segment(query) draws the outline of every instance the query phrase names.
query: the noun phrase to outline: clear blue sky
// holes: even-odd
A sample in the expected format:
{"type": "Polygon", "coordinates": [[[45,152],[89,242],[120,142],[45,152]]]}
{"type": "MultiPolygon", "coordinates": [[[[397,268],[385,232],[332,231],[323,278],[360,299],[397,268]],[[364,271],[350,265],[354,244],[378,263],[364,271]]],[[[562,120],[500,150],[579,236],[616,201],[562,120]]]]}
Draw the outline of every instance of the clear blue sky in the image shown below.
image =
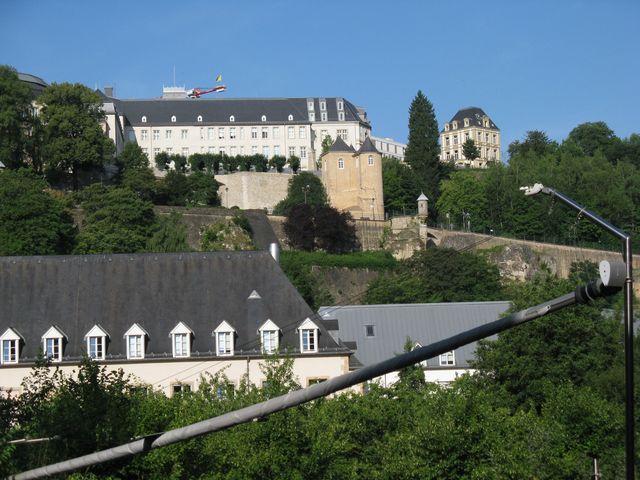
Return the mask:
{"type": "Polygon", "coordinates": [[[366,108],[373,125],[373,134],[406,141],[409,105],[419,88],[432,101],[440,127],[461,107],[481,106],[502,130],[502,148],[532,129],[544,130],[553,139],[562,140],[578,123],[603,120],[622,138],[640,130],[640,34],[637,27],[640,16],[639,0],[431,1],[341,1],[267,0],[245,1],[154,1],[0,0],[0,63],[41,77],[48,82],[79,82],[91,87],[113,85],[118,98],[150,98],[160,96],[163,85],[172,85],[175,65],[176,83],[187,87],[210,86],[219,72],[228,88],[225,97],[277,97],[340,96],[366,108]]]}

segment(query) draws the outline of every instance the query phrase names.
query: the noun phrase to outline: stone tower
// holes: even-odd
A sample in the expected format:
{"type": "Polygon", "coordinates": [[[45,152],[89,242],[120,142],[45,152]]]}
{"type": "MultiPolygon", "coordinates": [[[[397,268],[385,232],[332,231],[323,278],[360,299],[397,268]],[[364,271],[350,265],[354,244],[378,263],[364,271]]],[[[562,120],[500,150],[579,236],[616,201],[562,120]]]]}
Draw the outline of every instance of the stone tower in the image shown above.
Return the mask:
{"type": "Polygon", "coordinates": [[[376,220],[384,220],[383,188],[382,183],[382,157],[368,136],[357,152],[339,136],[327,153],[321,157],[322,171],[322,180],[328,195],[330,203],[336,209],[350,212],[354,219],[365,218],[376,220]]]}

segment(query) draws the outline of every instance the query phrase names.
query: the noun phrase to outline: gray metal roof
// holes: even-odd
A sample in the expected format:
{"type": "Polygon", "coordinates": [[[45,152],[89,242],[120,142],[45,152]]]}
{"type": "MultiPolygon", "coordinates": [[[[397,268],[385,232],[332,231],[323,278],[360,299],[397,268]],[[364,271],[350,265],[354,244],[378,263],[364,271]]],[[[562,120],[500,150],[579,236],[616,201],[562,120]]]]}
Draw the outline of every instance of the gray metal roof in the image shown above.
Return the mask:
{"type": "Polygon", "coordinates": [[[495,130],[499,130],[495,123],[486,114],[481,108],[475,107],[468,107],[458,111],[454,116],[449,122],[450,124],[455,121],[459,122],[458,123],[458,128],[464,128],[464,119],[468,117],[470,126],[474,126],[483,127],[482,119],[485,115],[489,120],[489,129],[495,130]]]}
{"type": "Polygon", "coordinates": [[[299,350],[299,335],[296,329],[308,316],[320,327],[318,345],[321,352],[343,351],[327,332],[322,323],[300,296],[268,252],[209,252],[205,253],[0,257],[0,335],[12,326],[26,339],[19,360],[35,357],[41,345],[43,335],[51,325],[56,325],[68,335],[68,343],[64,352],[65,357],[78,358],[86,351],[85,334],[97,323],[111,335],[106,359],[127,357],[123,334],[136,322],[149,333],[146,358],[171,356],[172,348],[169,333],[181,320],[195,333],[191,349],[194,355],[209,356],[215,351],[212,333],[224,319],[236,330],[235,354],[258,354],[260,346],[257,329],[269,318],[281,329],[280,346],[299,350]],[[255,289],[261,299],[248,299],[255,289]]]}
{"type": "MultiPolygon", "coordinates": [[[[112,99],[105,96],[105,100],[116,102],[116,107],[119,113],[125,116],[131,126],[158,125],[168,125],[185,126],[199,124],[206,125],[235,124],[310,124],[307,98],[277,98],[211,99],[197,98],[132,100],[112,99]],[[146,123],[141,122],[143,115],[147,119],[146,123]],[[173,116],[177,119],[174,123],[170,120],[173,116]],[[202,121],[198,122],[198,116],[202,116],[202,121]],[[291,114],[293,120],[288,120],[291,114]],[[234,121],[229,121],[233,115],[234,121]],[[267,119],[262,121],[263,115],[267,119]]],[[[338,122],[337,100],[344,102],[344,121],[368,122],[359,115],[357,108],[346,100],[334,98],[321,99],[325,102],[327,121],[338,122]]],[[[322,123],[319,98],[314,99],[315,123],[322,123]]]]}
{"type": "MultiPolygon", "coordinates": [[[[325,320],[338,319],[338,328],[337,337],[347,345],[353,346],[355,341],[355,356],[366,366],[392,357],[403,352],[405,342],[408,336],[414,344],[424,346],[498,319],[512,306],[510,301],[494,301],[492,302],[473,302],[417,304],[363,305],[347,306],[321,307],[318,312],[325,320]],[[373,326],[374,336],[367,336],[366,325],[373,326]]],[[[456,368],[467,368],[477,345],[473,343],[459,348],[455,352],[456,368]]],[[[439,358],[428,359],[427,367],[439,367],[439,358]]]]}

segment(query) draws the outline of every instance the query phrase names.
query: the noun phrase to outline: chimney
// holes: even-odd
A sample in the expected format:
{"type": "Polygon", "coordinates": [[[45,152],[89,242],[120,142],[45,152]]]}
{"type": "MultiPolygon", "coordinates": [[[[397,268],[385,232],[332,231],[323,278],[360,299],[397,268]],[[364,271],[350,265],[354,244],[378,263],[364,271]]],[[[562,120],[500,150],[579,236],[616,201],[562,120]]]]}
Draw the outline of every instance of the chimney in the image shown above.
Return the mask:
{"type": "Polygon", "coordinates": [[[267,319],[262,298],[254,289],[247,299],[247,319],[248,333],[250,336],[258,333],[258,329],[267,319]]]}
{"type": "Polygon", "coordinates": [[[113,87],[111,86],[105,86],[104,88],[104,92],[107,97],[113,97],[113,87]]]}
{"type": "Polygon", "coordinates": [[[270,243],[269,247],[269,251],[271,255],[278,264],[279,262],[279,253],[280,255],[279,247],[278,243],[270,243]]]}

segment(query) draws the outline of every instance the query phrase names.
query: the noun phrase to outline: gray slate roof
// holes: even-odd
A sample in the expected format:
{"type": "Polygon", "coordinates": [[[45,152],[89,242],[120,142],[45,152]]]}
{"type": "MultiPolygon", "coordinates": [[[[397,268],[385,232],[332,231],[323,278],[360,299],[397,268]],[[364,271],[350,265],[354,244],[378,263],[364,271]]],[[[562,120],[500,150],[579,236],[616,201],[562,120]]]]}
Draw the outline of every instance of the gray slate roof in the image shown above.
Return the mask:
{"type": "MultiPolygon", "coordinates": [[[[215,99],[199,98],[172,99],[122,100],[104,96],[103,102],[115,102],[117,111],[127,119],[127,124],[134,126],[150,125],[154,126],[163,125],[187,126],[197,124],[207,125],[234,124],[310,124],[306,98],[219,98],[215,99]],[[142,122],[143,115],[147,118],[147,123],[142,122]],[[176,122],[171,122],[172,116],[176,116],[176,122]],[[230,122],[230,116],[234,116],[234,123],[230,122]],[[198,116],[202,116],[202,122],[197,121],[198,116]],[[264,114],[266,121],[261,121],[264,114]],[[291,114],[293,119],[289,120],[291,114]]],[[[322,100],[326,102],[327,121],[338,122],[337,99],[344,102],[345,121],[358,121],[364,123],[369,123],[359,115],[356,107],[345,99],[327,98],[322,100]]],[[[319,99],[315,98],[314,102],[315,122],[321,123],[319,99]]]]}
{"type": "Polygon", "coordinates": [[[18,77],[20,81],[27,83],[31,87],[34,97],[40,96],[48,85],[44,80],[39,77],[30,74],[24,73],[18,73],[18,77]]]}
{"type": "Polygon", "coordinates": [[[367,136],[357,152],[360,153],[364,153],[369,152],[376,153],[380,153],[377,149],[374,144],[371,140],[369,136],[367,136]]]}
{"type": "Polygon", "coordinates": [[[36,356],[42,342],[41,338],[51,325],[56,325],[69,337],[64,358],[79,358],[86,350],[85,334],[97,323],[111,335],[106,358],[126,358],[126,348],[123,334],[136,322],[150,334],[145,358],[171,356],[172,348],[169,333],[181,320],[194,332],[192,355],[209,356],[215,351],[212,333],[224,319],[236,330],[236,354],[259,354],[258,326],[270,318],[282,331],[280,346],[299,350],[299,335],[296,329],[308,316],[320,327],[318,343],[320,352],[335,353],[336,349],[343,351],[326,331],[319,320],[268,253],[254,252],[209,252],[205,253],[8,257],[0,257],[0,335],[12,326],[26,340],[20,355],[20,362],[36,356]],[[261,296],[260,300],[247,300],[254,290],[261,296]]]}
{"type": "MultiPolygon", "coordinates": [[[[449,122],[450,124],[454,121],[458,121],[458,128],[464,128],[464,119],[468,117],[470,126],[475,126],[482,127],[482,117],[487,116],[485,112],[480,108],[476,107],[468,107],[458,111],[454,116],[449,122]]],[[[493,121],[489,117],[489,129],[495,130],[499,130],[493,121]]]]}
{"type": "Polygon", "coordinates": [[[328,151],[331,152],[348,152],[353,153],[355,152],[354,148],[350,145],[346,144],[342,137],[338,136],[334,142],[329,148],[328,151]]]}
{"type": "MultiPolygon", "coordinates": [[[[332,332],[341,341],[355,349],[355,357],[366,366],[385,360],[403,352],[405,342],[408,337],[415,343],[425,346],[478,326],[499,319],[512,305],[507,301],[494,301],[492,302],[473,302],[417,304],[363,305],[349,306],[321,307],[318,312],[324,320],[338,320],[338,333],[332,332]],[[366,336],[366,325],[373,325],[374,337],[366,336]]],[[[469,361],[473,359],[476,342],[459,348],[455,352],[456,369],[469,367],[469,361]]],[[[427,365],[430,369],[439,367],[439,358],[428,359],[427,365]]]]}

